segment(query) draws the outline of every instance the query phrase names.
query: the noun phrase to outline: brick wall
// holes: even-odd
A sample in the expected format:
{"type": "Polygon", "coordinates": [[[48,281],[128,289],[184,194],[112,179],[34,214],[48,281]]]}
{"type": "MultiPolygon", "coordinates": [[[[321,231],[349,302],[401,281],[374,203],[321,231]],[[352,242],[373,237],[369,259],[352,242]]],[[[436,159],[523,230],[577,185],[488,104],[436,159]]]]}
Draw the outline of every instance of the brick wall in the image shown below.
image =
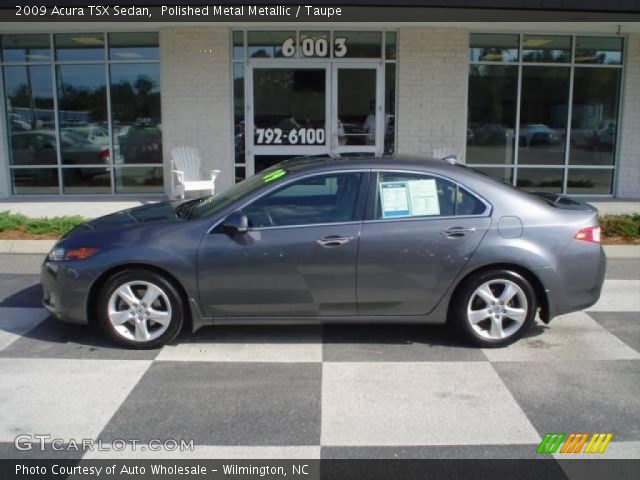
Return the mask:
{"type": "Polygon", "coordinates": [[[618,182],[616,196],[623,198],[640,198],[640,34],[629,35],[626,45],[627,51],[625,62],[625,71],[620,141],[618,164],[618,182]]]}
{"type": "Polygon", "coordinates": [[[163,144],[166,192],[170,192],[171,149],[177,146],[191,146],[199,148],[204,170],[221,169],[215,188],[219,190],[233,184],[233,166],[231,142],[231,102],[229,29],[222,27],[182,27],[178,28],[162,28],[160,32],[163,144]]]}
{"type": "Polygon", "coordinates": [[[398,153],[433,155],[434,150],[446,154],[455,153],[463,161],[466,141],[466,106],[468,78],[468,54],[469,34],[466,30],[422,27],[418,28],[401,28],[399,34],[398,134],[398,153]]]}

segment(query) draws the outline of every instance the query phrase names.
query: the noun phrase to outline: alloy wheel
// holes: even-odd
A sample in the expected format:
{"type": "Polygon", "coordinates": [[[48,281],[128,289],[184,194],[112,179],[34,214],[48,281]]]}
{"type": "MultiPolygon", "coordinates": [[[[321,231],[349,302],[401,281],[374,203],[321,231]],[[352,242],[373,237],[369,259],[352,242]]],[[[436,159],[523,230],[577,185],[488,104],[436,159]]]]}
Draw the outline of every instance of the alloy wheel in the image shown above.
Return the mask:
{"type": "Polygon", "coordinates": [[[492,340],[498,340],[508,338],[519,330],[527,318],[528,312],[528,304],[526,296],[522,288],[514,282],[504,279],[495,279],[486,282],[479,286],[470,297],[467,309],[467,320],[474,331],[481,337],[492,340]]]}
{"type": "Polygon", "coordinates": [[[172,312],[171,304],[167,295],[158,285],[145,281],[133,281],[124,283],[114,290],[109,299],[108,306],[108,318],[116,333],[129,341],[146,342],[154,340],[161,336],[171,324],[172,312]]]}

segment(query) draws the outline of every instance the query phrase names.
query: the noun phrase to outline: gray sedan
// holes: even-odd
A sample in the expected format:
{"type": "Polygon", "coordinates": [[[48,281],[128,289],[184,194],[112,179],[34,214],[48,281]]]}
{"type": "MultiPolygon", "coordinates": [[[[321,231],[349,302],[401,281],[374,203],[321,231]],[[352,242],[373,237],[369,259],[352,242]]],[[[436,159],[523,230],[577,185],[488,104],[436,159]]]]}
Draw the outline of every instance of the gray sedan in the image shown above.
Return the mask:
{"type": "Polygon", "coordinates": [[[45,306],[61,320],[81,324],[97,322],[111,339],[131,348],[155,348],[173,340],[185,325],[193,331],[205,325],[222,325],[362,322],[451,324],[468,341],[481,347],[500,347],[514,342],[524,334],[537,315],[546,323],[558,315],[586,308],[598,301],[604,278],[605,266],[596,209],[558,195],[526,193],[458,165],[441,160],[408,158],[378,159],[296,159],[276,165],[212,197],[145,205],[89,221],[62,236],[41,267],[45,306]]]}

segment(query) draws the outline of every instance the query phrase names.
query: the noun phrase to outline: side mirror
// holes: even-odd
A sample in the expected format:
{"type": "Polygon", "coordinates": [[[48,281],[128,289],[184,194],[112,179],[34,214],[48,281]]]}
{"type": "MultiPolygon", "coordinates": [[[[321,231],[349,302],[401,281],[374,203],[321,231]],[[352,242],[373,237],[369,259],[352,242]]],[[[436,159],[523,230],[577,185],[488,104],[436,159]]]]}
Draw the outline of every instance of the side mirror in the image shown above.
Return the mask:
{"type": "Polygon", "coordinates": [[[247,232],[249,226],[248,217],[244,213],[240,212],[234,212],[229,214],[223,222],[222,227],[225,232],[232,233],[236,233],[243,234],[247,232]]]}

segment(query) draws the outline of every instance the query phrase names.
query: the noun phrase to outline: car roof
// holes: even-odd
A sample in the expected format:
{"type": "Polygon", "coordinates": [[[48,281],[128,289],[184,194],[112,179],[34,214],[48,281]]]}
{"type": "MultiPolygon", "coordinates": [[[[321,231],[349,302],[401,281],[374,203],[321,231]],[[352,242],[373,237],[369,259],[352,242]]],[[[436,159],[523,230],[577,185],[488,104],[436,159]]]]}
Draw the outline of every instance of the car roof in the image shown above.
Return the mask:
{"type": "Polygon", "coordinates": [[[338,169],[382,169],[426,171],[445,174],[457,170],[456,165],[446,160],[424,156],[394,155],[395,156],[368,157],[344,156],[340,157],[320,156],[298,157],[282,162],[278,166],[288,169],[292,173],[300,174],[315,171],[328,171],[338,169]]]}

